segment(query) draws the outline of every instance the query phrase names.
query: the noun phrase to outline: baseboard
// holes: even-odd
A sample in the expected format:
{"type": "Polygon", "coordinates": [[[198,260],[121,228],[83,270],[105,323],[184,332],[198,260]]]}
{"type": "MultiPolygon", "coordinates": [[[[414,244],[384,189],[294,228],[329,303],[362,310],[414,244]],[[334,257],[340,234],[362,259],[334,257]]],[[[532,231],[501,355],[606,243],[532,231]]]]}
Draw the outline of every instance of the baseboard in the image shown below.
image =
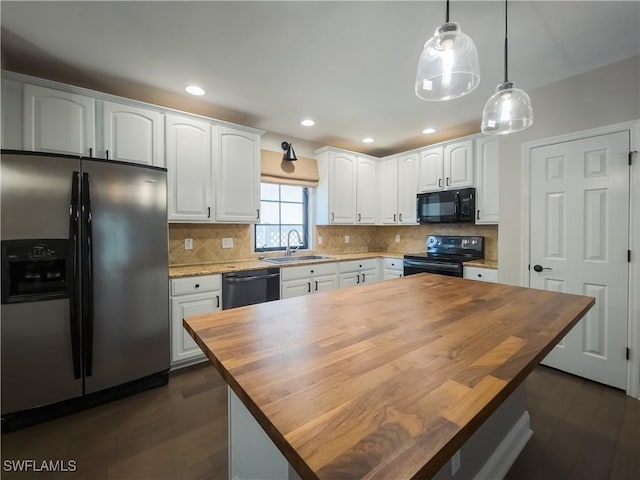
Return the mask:
{"type": "Polygon", "coordinates": [[[474,478],[477,480],[492,480],[503,479],[531,437],[533,432],[530,428],[530,419],[528,411],[525,411],[497,447],[487,461],[474,478]]]}

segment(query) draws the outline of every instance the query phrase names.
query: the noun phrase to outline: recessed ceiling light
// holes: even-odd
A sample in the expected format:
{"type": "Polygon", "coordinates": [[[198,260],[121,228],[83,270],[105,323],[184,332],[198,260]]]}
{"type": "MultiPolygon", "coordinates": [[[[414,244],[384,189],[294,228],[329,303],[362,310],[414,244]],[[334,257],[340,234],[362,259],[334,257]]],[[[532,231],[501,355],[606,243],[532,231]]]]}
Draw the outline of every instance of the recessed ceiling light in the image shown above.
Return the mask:
{"type": "Polygon", "coordinates": [[[186,92],[192,95],[197,96],[201,96],[205,94],[205,92],[201,87],[194,85],[190,85],[185,88],[186,92]]]}
{"type": "Polygon", "coordinates": [[[315,125],[315,122],[313,120],[309,119],[305,119],[300,122],[302,126],[311,126],[315,125]]]}
{"type": "Polygon", "coordinates": [[[434,128],[428,127],[430,128],[426,128],[423,130],[422,131],[423,134],[431,134],[435,132],[436,131],[435,128],[434,128]]]}
{"type": "Polygon", "coordinates": [[[370,137],[367,137],[362,140],[363,143],[370,143],[374,142],[374,139],[370,137]]]}

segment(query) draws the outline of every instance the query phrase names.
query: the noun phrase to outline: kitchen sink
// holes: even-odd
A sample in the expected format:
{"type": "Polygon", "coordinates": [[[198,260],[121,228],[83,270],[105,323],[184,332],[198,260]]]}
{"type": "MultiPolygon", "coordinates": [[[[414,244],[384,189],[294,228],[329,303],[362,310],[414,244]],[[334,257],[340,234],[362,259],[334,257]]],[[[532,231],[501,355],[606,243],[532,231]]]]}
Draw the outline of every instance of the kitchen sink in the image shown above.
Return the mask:
{"type": "Polygon", "coordinates": [[[284,264],[304,261],[323,260],[328,259],[326,260],[332,259],[332,257],[321,255],[303,255],[299,256],[291,256],[277,257],[265,258],[264,261],[277,264],[284,264]]]}

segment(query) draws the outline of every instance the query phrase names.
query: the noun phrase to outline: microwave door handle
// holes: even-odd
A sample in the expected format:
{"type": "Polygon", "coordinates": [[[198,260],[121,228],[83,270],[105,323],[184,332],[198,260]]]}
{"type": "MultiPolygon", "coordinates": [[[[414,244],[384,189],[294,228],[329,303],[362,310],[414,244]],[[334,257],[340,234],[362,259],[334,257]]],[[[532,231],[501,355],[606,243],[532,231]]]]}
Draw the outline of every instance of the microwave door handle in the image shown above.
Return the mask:
{"type": "Polygon", "coordinates": [[[458,193],[455,194],[454,207],[454,217],[457,221],[459,219],[460,205],[460,194],[458,193]]]}

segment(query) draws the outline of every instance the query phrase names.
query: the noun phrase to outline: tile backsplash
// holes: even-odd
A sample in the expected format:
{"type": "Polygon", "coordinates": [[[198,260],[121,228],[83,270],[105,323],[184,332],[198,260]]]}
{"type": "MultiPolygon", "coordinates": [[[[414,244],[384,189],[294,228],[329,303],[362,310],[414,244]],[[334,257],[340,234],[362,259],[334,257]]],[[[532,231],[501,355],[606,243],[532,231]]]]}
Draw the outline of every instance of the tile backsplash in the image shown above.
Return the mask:
{"type": "MultiPolygon", "coordinates": [[[[346,253],[376,251],[404,253],[424,251],[426,238],[428,234],[455,235],[477,235],[485,237],[485,259],[497,259],[498,225],[441,224],[437,225],[403,226],[315,226],[315,251],[319,253],[346,253]],[[323,244],[317,243],[321,235],[323,244]],[[349,242],[345,244],[345,236],[349,237],[349,242]]],[[[169,224],[169,265],[181,265],[241,260],[256,258],[261,255],[253,252],[253,225],[239,224],[169,224]],[[222,238],[233,238],[233,248],[222,249],[222,238]],[[185,250],[185,241],[188,237],[193,239],[193,250],[185,250]]]]}

